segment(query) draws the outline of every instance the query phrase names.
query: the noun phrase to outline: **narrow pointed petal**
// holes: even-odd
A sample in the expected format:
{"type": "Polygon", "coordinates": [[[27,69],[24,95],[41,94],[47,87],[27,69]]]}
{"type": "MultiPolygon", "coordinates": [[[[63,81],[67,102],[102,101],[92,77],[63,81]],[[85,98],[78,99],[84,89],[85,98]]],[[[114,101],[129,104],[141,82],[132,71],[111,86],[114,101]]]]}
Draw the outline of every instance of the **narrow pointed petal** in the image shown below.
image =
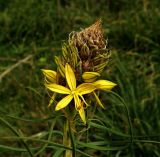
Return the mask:
{"type": "Polygon", "coordinates": [[[72,69],[69,64],[66,64],[65,69],[65,73],[67,82],[70,89],[73,90],[76,88],[76,80],[75,75],[72,69]]]}
{"type": "Polygon", "coordinates": [[[83,80],[88,83],[91,82],[95,81],[98,76],[100,76],[100,74],[96,72],[84,72],[82,75],[83,80]]]}
{"type": "Polygon", "coordinates": [[[99,98],[96,94],[97,93],[93,92],[94,95],[98,104],[99,105],[104,109],[105,109],[104,105],[102,103],[99,98]]]}
{"type": "Polygon", "coordinates": [[[84,103],[80,101],[82,100],[80,100],[78,95],[76,93],[74,96],[75,106],[76,110],[78,110],[80,116],[83,122],[86,124],[85,114],[83,104],[84,103]]]}
{"type": "Polygon", "coordinates": [[[114,86],[115,88],[116,84],[110,81],[106,80],[99,80],[93,83],[96,87],[98,89],[103,89],[101,90],[105,89],[103,90],[107,89],[105,90],[111,90],[114,86]]]}
{"type": "Polygon", "coordinates": [[[73,98],[73,95],[69,94],[71,95],[69,95],[65,97],[61,100],[59,101],[55,109],[57,111],[65,107],[70,103],[73,98]]]}
{"type": "Polygon", "coordinates": [[[42,71],[45,77],[47,83],[56,83],[56,80],[57,72],[56,72],[52,70],[42,69],[42,71]]]}
{"type": "Polygon", "coordinates": [[[89,106],[89,104],[87,103],[82,95],[80,95],[81,98],[86,105],[87,106],[89,106]]]}
{"type": "Polygon", "coordinates": [[[81,118],[85,125],[86,123],[85,113],[84,109],[83,104],[79,110],[79,114],[81,118]]]}
{"type": "Polygon", "coordinates": [[[55,100],[57,93],[53,93],[53,94],[49,102],[48,107],[50,107],[55,100]]]}
{"type": "Polygon", "coordinates": [[[76,88],[76,93],[80,95],[87,94],[93,92],[96,88],[96,86],[90,83],[84,83],[80,85],[76,88]]]}
{"type": "Polygon", "coordinates": [[[71,93],[69,89],[63,86],[56,84],[45,84],[46,88],[47,88],[52,91],[57,93],[64,94],[70,94],[71,93]]]}
{"type": "Polygon", "coordinates": [[[76,94],[74,94],[74,98],[75,106],[76,110],[79,110],[81,106],[81,101],[78,95],[76,94]]]}

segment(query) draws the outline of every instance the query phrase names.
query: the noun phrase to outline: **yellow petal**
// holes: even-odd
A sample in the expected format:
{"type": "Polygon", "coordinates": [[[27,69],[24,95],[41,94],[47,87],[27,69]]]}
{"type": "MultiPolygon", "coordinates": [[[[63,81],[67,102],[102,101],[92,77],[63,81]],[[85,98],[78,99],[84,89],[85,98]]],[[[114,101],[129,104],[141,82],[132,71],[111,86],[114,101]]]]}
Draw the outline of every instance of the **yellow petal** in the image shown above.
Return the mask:
{"type": "Polygon", "coordinates": [[[84,83],[80,85],[76,88],[76,93],[80,95],[87,94],[92,92],[96,89],[95,85],[94,85],[90,83],[84,83]]]}
{"type": "Polygon", "coordinates": [[[105,109],[105,108],[101,102],[99,98],[96,94],[97,93],[93,92],[94,95],[98,104],[104,109],[105,109]]]}
{"type": "Polygon", "coordinates": [[[77,111],[78,110],[79,110],[81,106],[81,100],[80,100],[78,95],[76,94],[74,94],[75,107],[77,111]]]}
{"type": "Polygon", "coordinates": [[[91,82],[95,81],[98,76],[100,76],[100,74],[96,72],[84,72],[82,75],[83,80],[86,82],[91,82]]]}
{"type": "Polygon", "coordinates": [[[49,107],[50,107],[55,100],[56,96],[57,93],[53,93],[53,94],[49,102],[48,108],[49,107]]]}
{"type": "Polygon", "coordinates": [[[69,94],[71,95],[69,95],[65,97],[60,101],[58,103],[55,109],[56,111],[61,109],[65,107],[70,103],[73,98],[73,95],[69,94]]]}
{"type": "Polygon", "coordinates": [[[64,94],[70,94],[71,93],[69,89],[63,86],[56,84],[45,84],[46,88],[47,88],[52,91],[57,93],[64,94]]]}
{"type": "Polygon", "coordinates": [[[76,93],[74,96],[75,106],[76,110],[78,110],[80,116],[83,122],[86,124],[85,114],[83,104],[84,103],[80,101],[82,100],[80,100],[78,95],[76,93]]]}
{"type": "Polygon", "coordinates": [[[42,71],[45,77],[47,82],[50,83],[56,83],[56,80],[57,72],[56,72],[52,70],[42,69],[42,71]]]}
{"type": "Polygon", "coordinates": [[[76,88],[76,80],[75,75],[72,69],[69,64],[66,64],[65,68],[65,72],[66,78],[68,85],[72,91],[73,90],[76,88]]]}
{"type": "Polygon", "coordinates": [[[99,80],[93,83],[96,87],[97,89],[101,89],[104,90],[102,89],[106,90],[105,89],[108,90],[109,90],[116,86],[116,84],[110,81],[106,80],[99,80]]]}
{"type": "Polygon", "coordinates": [[[79,114],[83,122],[86,124],[86,122],[85,113],[84,108],[82,103],[80,110],[79,108],[79,114]]]}
{"type": "Polygon", "coordinates": [[[80,96],[81,98],[86,105],[87,108],[89,105],[85,100],[83,96],[81,94],[80,96]]]}

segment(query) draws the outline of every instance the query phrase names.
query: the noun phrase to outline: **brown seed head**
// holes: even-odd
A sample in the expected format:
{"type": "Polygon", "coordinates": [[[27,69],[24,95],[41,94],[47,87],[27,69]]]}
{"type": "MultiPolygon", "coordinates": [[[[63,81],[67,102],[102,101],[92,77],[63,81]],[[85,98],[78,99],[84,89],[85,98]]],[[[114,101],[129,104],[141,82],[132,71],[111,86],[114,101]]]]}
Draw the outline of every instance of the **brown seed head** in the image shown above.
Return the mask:
{"type": "Polygon", "coordinates": [[[92,58],[96,56],[96,54],[98,54],[101,52],[98,50],[105,49],[106,47],[106,42],[103,36],[102,25],[102,24],[101,20],[96,21],[94,24],[87,28],[79,32],[72,32],[71,36],[70,34],[69,42],[70,44],[74,44],[77,48],[80,56],[82,59],[88,58],[88,57],[92,58]]]}

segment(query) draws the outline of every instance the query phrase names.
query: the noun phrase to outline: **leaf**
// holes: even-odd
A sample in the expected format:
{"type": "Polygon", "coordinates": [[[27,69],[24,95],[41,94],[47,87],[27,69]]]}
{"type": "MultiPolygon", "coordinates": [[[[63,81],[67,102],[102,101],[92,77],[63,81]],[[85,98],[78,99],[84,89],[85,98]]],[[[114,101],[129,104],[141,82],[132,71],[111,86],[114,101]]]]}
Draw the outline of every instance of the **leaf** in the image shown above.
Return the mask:
{"type": "Polygon", "coordinates": [[[105,151],[106,150],[110,151],[108,150],[112,151],[113,150],[121,150],[126,148],[127,147],[129,146],[127,145],[128,146],[114,147],[109,146],[107,147],[106,145],[102,146],[96,145],[97,144],[93,142],[92,144],[92,142],[86,143],[78,141],[78,144],[86,148],[91,148],[92,149],[104,151],[103,150],[105,151]]]}

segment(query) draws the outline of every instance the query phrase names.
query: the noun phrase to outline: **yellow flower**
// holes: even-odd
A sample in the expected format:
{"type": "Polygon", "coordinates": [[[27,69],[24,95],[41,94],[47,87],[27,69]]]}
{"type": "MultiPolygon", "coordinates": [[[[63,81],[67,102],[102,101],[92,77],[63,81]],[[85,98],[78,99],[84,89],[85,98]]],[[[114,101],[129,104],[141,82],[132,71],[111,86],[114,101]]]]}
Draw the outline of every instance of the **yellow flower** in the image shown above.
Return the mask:
{"type": "Polygon", "coordinates": [[[95,81],[97,78],[98,76],[99,78],[100,74],[96,72],[84,72],[82,75],[82,77],[85,83],[86,81],[87,83],[95,81]]]}
{"type": "Polygon", "coordinates": [[[80,116],[83,122],[86,123],[85,114],[83,105],[83,101],[88,107],[88,105],[83,97],[83,95],[91,93],[93,93],[94,96],[97,102],[101,107],[105,109],[105,108],[101,101],[94,90],[111,90],[114,86],[115,88],[116,84],[110,81],[106,80],[99,80],[95,81],[95,80],[100,74],[96,72],[84,72],[82,76],[82,77],[86,83],[83,83],[77,87],[76,86],[76,80],[75,75],[72,69],[69,64],[66,64],[65,69],[65,75],[67,83],[69,87],[70,88],[67,88],[63,86],[57,84],[56,78],[57,74],[55,71],[51,70],[42,69],[42,71],[45,77],[45,86],[50,90],[54,92],[55,92],[52,97],[49,103],[49,107],[53,101],[56,95],[56,93],[65,94],[69,94],[65,97],[59,102],[58,103],[55,109],[55,110],[59,110],[65,107],[70,103],[72,99],[74,99],[75,105],[76,110],[78,110],[80,116]]]}
{"type": "Polygon", "coordinates": [[[74,99],[75,105],[76,110],[78,110],[80,116],[83,122],[86,123],[85,114],[83,105],[82,100],[86,105],[86,102],[83,97],[83,95],[88,94],[92,92],[96,89],[96,86],[90,83],[83,83],[76,87],[76,80],[75,75],[72,69],[69,64],[66,64],[65,67],[65,75],[67,83],[69,87],[69,88],[59,85],[55,83],[44,84],[50,90],[54,92],[62,94],[66,94],[68,96],[66,96],[61,100],[58,103],[55,109],[56,111],[66,107],[71,101],[73,99],[74,99]]]}

